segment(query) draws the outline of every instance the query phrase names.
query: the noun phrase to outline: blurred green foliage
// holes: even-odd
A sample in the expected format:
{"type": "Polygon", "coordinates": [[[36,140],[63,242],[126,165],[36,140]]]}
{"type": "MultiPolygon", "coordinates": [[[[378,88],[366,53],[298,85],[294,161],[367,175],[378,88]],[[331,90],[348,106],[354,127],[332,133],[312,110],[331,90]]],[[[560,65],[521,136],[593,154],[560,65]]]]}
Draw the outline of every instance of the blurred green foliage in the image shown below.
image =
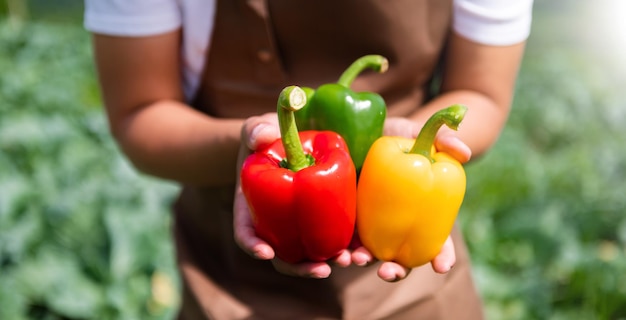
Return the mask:
{"type": "Polygon", "coordinates": [[[18,25],[4,18],[0,20],[0,147],[0,319],[171,319],[177,307],[177,276],[174,269],[173,250],[169,235],[169,205],[176,190],[175,186],[140,175],[126,162],[111,139],[101,106],[92,60],[89,36],[79,25],[32,21],[18,25]]]}
{"type": "MultiPolygon", "coordinates": [[[[120,153],[107,131],[92,62],[89,35],[80,27],[81,1],[66,0],[55,6],[47,1],[0,0],[0,199],[0,319],[171,319],[178,305],[178,286],[170,234],[169,206],[178,189],[174,185],[138,174],[120,153]],[[25,14],[12,14],[6,9],[10,1],[25,3],[25,14]]],[[[626,319],[626,216],[626,130],[622,123],[626,117],[625,74],[609,60],[598,58],[574,36],[584,25],[573,2],[537,2],[533,32],[521,71],[511,120],[491,152],[467,166],[468,192],[459,220],[471,251],[475,275],[490,319],[626,319]]]]}
{"type": "Polygon", "coordinates": [[[626,256],[624,251],[626,238],[626,129],[622,123],[626,118],[626,91],[626,70],[624,66],[602,56],[595,56],[594,47],[582,41],[579,31],[585,26],[586,14],[576,7],[568,7],[545,2],[537,4],[533,29],[518,82],[515,101],[509,122],[496,146],[483,158],[468,166],[468,193],[459,217],[471,252],[476,277],[491,319],[626,319],[626,256]]]}

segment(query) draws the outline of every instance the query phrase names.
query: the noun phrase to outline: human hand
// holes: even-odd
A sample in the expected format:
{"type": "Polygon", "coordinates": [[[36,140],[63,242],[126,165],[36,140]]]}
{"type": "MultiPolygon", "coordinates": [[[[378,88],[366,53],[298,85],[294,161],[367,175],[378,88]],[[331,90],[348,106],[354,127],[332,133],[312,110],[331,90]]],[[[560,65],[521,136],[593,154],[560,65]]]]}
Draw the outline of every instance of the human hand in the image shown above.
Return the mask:
{"type": "MultiPolygon", "coordinates": [[[[471,150],[456,135],[455,131],[441,129],[435,141],[435,146],[437,150],[445,152],[449,154],[461,162],[467,162],[471,156],[471,150]]],[[[421,126],[413,121],[403,118],[388,118],[385,123],[384,135],[391,136],[398,136],[414,139],[418,134],[421,126]]],[[[446,273],[452,268],[456,261],[453,240],[449,236],[444,243],[441,252],[431,261],[431,265],[434,271],[438,273],[446,273]]],[[[378,270],[378,276],[385,281],[392,282],[401,280],[407,277],[411,270],[393,262],[383,262],[378,270]]],[[[357,248],[352,252],[352,261],[357,265],[364,266],[372,263],[375,259],[371,253],[363,246],[357,244],[357,248]]]]}
{"type": "MultiPolygon", "coordinates": [[[[348,266],[351,262],[350,252],[346,250],[342,251],[338,256],[327,262],[308,262],[296,264],[291,264],[277,258],[273,249],[268,243],[256,236],[251,213],[244,195],[238,183],[237,185],[234,203],[234,239],[241,248],[255,258],[263,260],[270,260],[277,271],[287,275],[316,278],[327,278],[331,272],[330,263],[340,266],[348,266]]],[[[243,124],[241,135],[241,143],[237,168],[240,168],[246,157],[252,152],[268,145],[280,137],[280,131],[278,125],[277,116],[274,112],[249,118],[243,124]]]]}
{"type": "MultiPolygon", "coordinates": [[[[456,262],[455,250],[452,238],[449,235],[442,247],[441,251],[431,262],[431,266],[436,273],[445,274],[453,267],[456,262]]],[[[412,270],[394,262],[383,262],[378,269],[377,273],[380,278],[388,282],[394,282],[399,281],[407,277],[412,270]]],[[[376,260],[374,256],[367,249],[361,245],[358,245],[351,255],[352,262],[356,265],[361,266],[366,266],[372,263],[376,260]]]]}

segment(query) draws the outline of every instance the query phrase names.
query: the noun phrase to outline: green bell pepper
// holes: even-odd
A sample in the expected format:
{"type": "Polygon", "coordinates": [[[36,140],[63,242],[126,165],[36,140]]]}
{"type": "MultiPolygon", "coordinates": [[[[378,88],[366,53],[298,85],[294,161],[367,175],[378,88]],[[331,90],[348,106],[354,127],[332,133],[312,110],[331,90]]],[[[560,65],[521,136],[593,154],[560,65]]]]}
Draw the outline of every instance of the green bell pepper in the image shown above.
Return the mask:
{"type": "Polygon", "coordinates": [[[372,69],[380,73],[386,72],[388,65],[388,61],[385,57],[378,55],[366,55],[353,62],[340,77],[337,83],[330,83],[321,85],[316,90],[305,87],[303,89],[307,95],[308,103],[304,108],[295,113],[298,128],[305,130],[329,130],[340,134],[347,143],[352,158],[358,173],[361,168],[370,147],[376,139],[382,136],[384,123],[386,116],[386,105],[384,100],[379,94],[371,92],[355,92],[350,89],[351,84],[358,75],[367,68],[372,69]]]}

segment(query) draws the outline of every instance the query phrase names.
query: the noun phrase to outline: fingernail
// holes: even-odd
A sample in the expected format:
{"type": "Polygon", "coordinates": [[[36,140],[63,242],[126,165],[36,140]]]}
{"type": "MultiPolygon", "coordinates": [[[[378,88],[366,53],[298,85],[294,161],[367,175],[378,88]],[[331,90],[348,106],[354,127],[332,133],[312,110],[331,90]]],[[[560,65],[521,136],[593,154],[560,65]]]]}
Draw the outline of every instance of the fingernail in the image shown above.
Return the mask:
{"type": "Polygon", "coordinates": [[[255,150],[261,146],[270,143],[281,136],[278,127],[265,123],[261,123],[253,129],[248,138],[248,146],[251,150],[255,150]]]}
{"type": "Polygon", "coordinates": [[[260,249],[258,249],[253,252],[253,257],[257,259],[264,260],[272,259],[273,257],[271,253],[266,250],[260,249]]]}
{"type": "Polygon", "coordinates": [[[253,150],[256,148],[256,142],[257,138],[261,131],[262,131],[268,127],[268,125],[264,123],[261,123],[254,127],[254,128],[248,137],[248,139],[247,143],[249,148],[253,150]]]}
{"type": "Polygon", "coordinates": [[[362,267],[368,265],[369,261],[370,262],[368,258],[366,257],[362,257],[362,259],[359,259],[359,255],[361,254],[357,254],[356,257],[358,259],[354,259],[357,260],[353,263],[355,263],[355,265],[362,267]]]}
{"type": "Polygon", "coordinates": [[[312,278],[319,279],[329,278],[331,272],[330,267],[319,267],[314,270],[311,271],[310,275],[312,278]]]}
{"type": "Polygon", "coordinates": [[[259,123],[259,124],[255,126],[255,127],[252,131],[250,135],[250,138],[256,138],[261,131],[268,127],[268,124],[264,123],[259,123]]]}

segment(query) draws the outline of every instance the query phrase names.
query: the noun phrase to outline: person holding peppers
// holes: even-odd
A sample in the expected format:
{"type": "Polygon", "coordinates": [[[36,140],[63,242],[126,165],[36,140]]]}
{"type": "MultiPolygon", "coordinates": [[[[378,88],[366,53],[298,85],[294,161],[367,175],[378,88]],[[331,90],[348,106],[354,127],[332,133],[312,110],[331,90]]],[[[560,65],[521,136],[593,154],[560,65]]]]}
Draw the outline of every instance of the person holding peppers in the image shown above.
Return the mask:
{"type": "MultiPolygon", "coordinates": [[[[464,163],[487,152],[496,141],[507,119],[526,39],[530,31],[532,0],[503,1],[483,0],[304,1],[254,0],[210,1],[174,0],[85,0],[85,26],[93,35],[94,53],[103,99],[113,136],[129,160],[144,173],[179,182],[182,190],[173,207],[173,234],[182,283],[181,319],[483,319],[481,301],[472,281],[468,255],[459,229],[454,229],[438,255],[428,265],[410,269],[393,262],[379,262],[361,245],[357,234],[349,245],[324,261],[287,261],[277,258],[275,248],[260,236],[239,183],[241,166],[250,154],[269,148],[281,136],[275,107],[281,89],[294,85],[312,89],[312,107],[331,96],[328,84],[337,84],[352,91],[341,95],[366,100],[353,106],[356,111],[366,104],[378,105],[368,93],[380,95],[385,103],[384,114],[372,117],[372,128],[381,125],[376,121],[384,116],[381,129],[369,129],[371,134],[415,138],[429,116],[450,105],[461,104],[469,108],[458,132],[444,127],[435,135],[434,148],[464,163]],[[364,70],[353,78],[340,76],[355,61],[370,54],[385,57],[388,64],[382,73],[364,70]]],[[[361,122],[351,122],[340,111],[332,112],[334,129],[356,138],[361,122]]],[[[316,130],[327,114],[314,110],[301,124],[316,130]]],[[[267,195],[283,192],[278,188],[268,188],[267,195]]],[[[370,141],[352,144],[353,151],[370,141]]]]}

